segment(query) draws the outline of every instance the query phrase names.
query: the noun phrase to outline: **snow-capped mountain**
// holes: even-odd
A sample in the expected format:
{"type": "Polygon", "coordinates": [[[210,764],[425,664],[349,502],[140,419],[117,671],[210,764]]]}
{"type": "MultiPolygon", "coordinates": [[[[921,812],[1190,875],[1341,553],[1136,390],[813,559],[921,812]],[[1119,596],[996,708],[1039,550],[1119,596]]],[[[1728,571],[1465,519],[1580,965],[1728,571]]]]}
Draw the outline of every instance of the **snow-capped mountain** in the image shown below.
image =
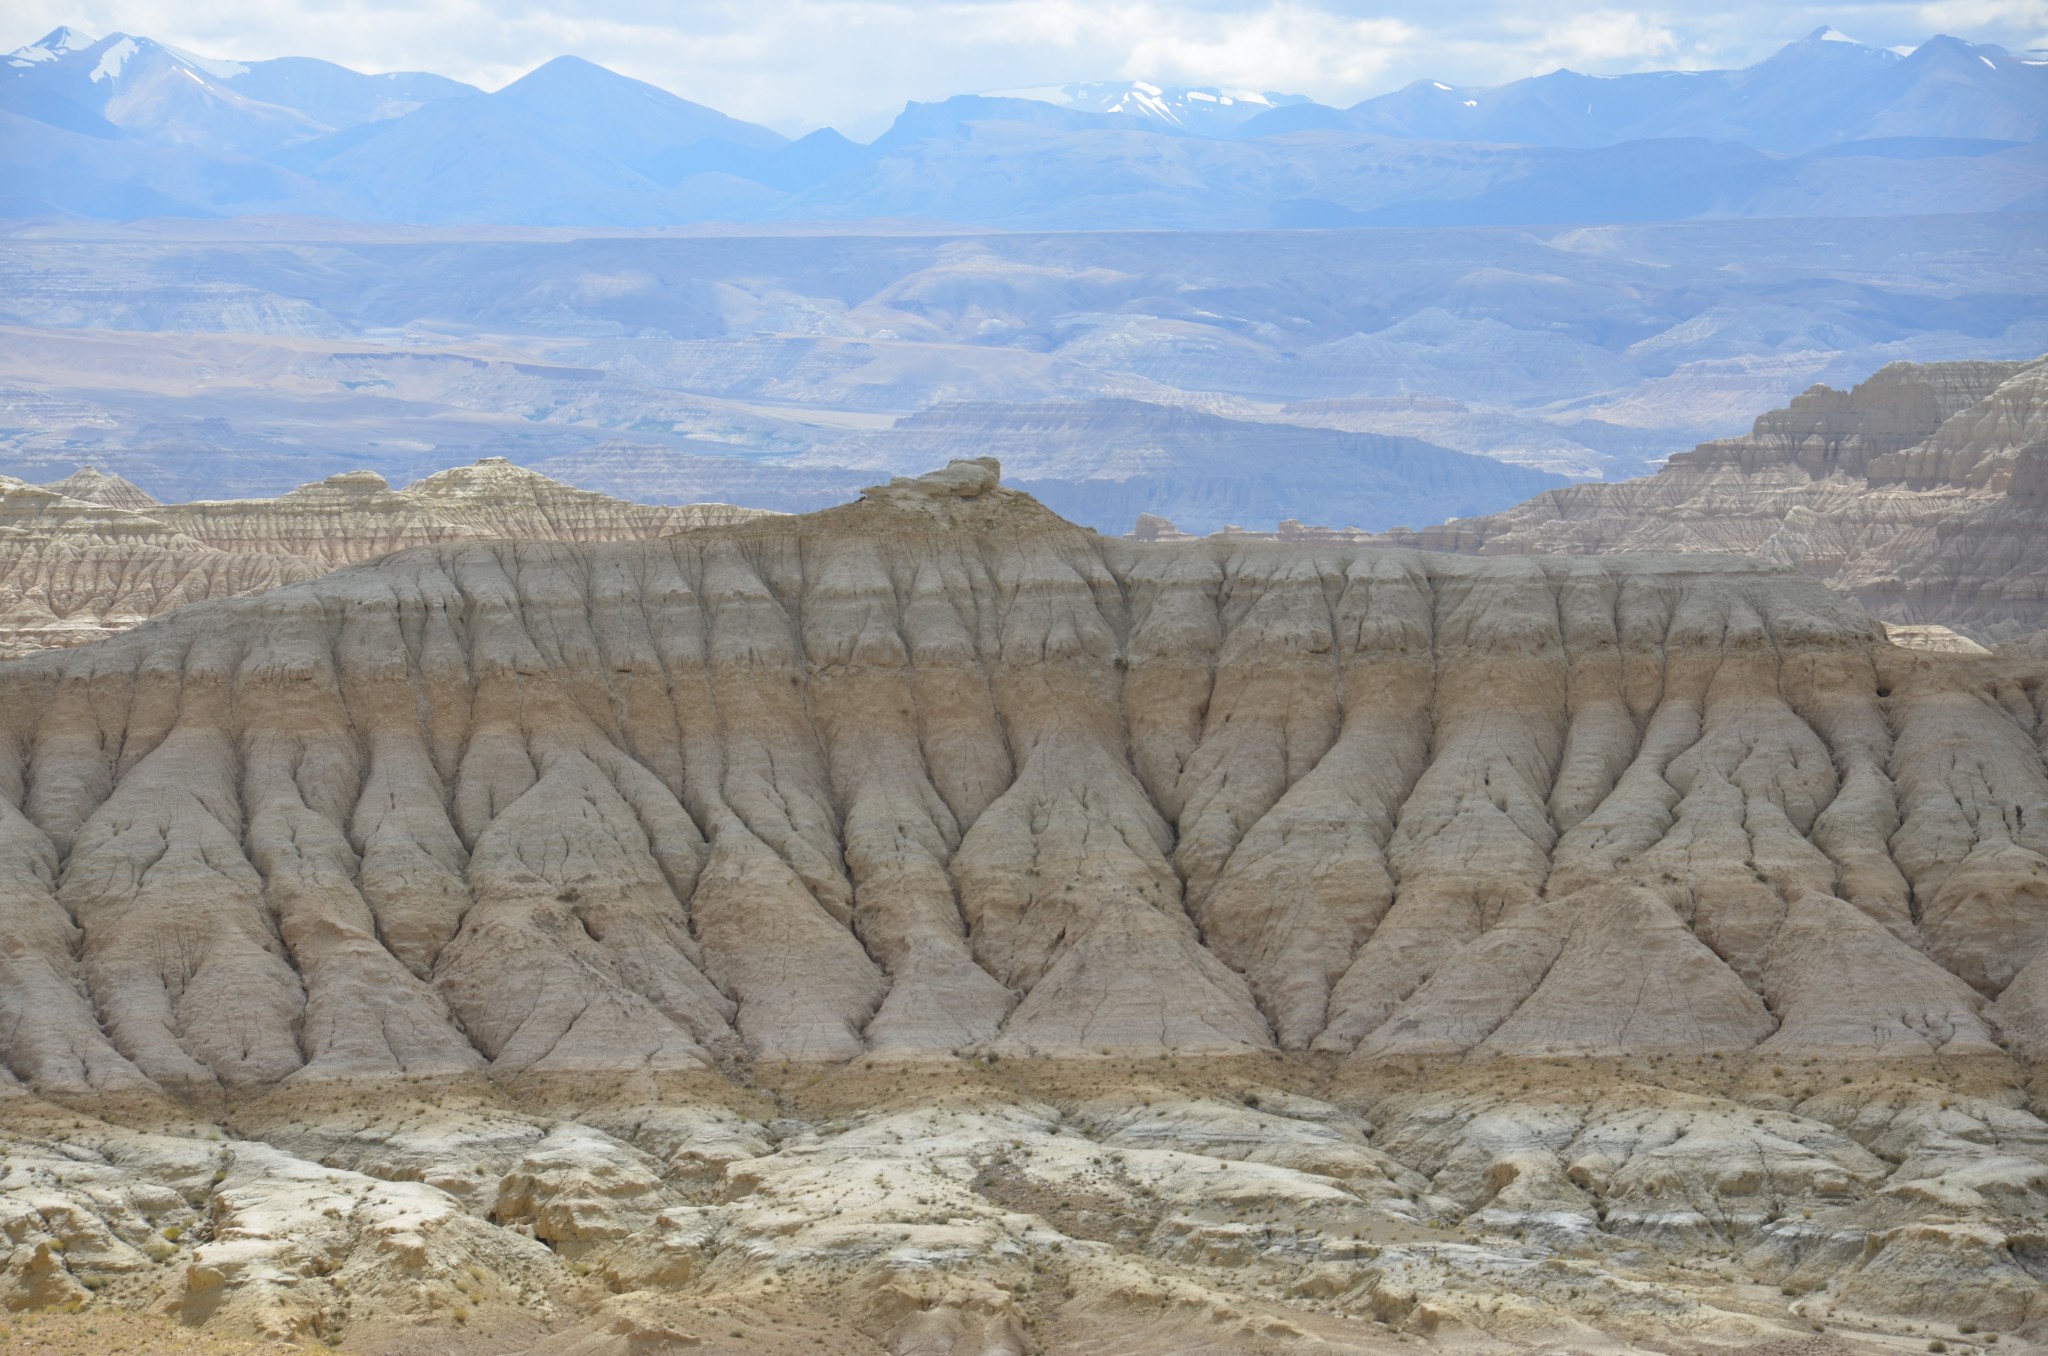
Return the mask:
{"type": "Polygon", "coordinates": [[[1259,136],[1332,129],[1417,139],[1591,148],[1638,140],[1697,137],[1784,153],[1801,153],[1850,142],[1901,137],[2033,141],[2048,137],[2048,63],[2025,60],[1998,48],[1940,36],[1907,53],[1869,45],[1823,26],[1748,69],[1593,76],[1565,70],[1491,87],[1463,87],[1425,80],[1342,110],[1311,103],[1273,110],[1247,122],[1239,135],[1259,136]]]}
{"type": "Polygon", "coordinates": [[[1079,82],[1057,86],[996,92],[989,97],[1030,99],[1084,112],[1122,114],[1140,121],[1201,135],[1224,136],[1253,118],[1277,108],[1309,103],[1307,96],[1211,86],[1197,87],[1162,86],[1143,81],[1079,82]]]}
{"type": "Polygon", "coordinates": [[[434,99],[477,93],[470,86],[425,72],[364,75],[324,61],[296,58],[245,63],[205,58],[141,37],[118,33],[96,40],[64,27],[8,55],[0,69],[0,106],[46,122],[68,113],[67,126],[102,124],[129,138],[151,144],[260,156],[369,121],[400,116],[434,99]]]}
{"type": "Polygon", "coordinates": [[[60,26],[34,43],[17,49],[5,58],[7,66],[21,68],[56,60],[69,53],[80,51],[93,44],[93,40],[66,26],[60,26]]]}

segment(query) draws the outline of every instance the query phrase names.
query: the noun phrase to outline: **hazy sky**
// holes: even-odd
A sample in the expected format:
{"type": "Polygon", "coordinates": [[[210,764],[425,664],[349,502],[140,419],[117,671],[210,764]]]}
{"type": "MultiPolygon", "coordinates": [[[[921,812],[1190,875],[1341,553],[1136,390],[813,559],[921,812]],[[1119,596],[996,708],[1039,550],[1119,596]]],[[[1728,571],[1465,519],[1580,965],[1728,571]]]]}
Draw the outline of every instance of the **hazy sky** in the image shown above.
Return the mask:
{"type": "Polygon", "coordinates": [[[1824,23],[1874,45],[1912,45],[1939,31],[2019,49],[2048,47],[2048,0],[1874,0],[1830,6],[1762,0],[1690,0],[1644,7],[1518,0],[1413,0],[1394,4],[1346,0],[1218,0],[1173,4],[1144,0],[611,0],[304,0],[12,0],[9,48],[62,23],[97,36],[123,30],[217,57],[321,56],[363,70],[426,69],[494,88],[553,55],[574,53],[734,114],[792,131],[827,123],[864,134],[908,99],[1088,79],[1133,78],[1299,92],[1340,106],[1425,76],[1460,83],[1494,82],[1564,66],[1595,73],[1746,64],[1824,23]]]}

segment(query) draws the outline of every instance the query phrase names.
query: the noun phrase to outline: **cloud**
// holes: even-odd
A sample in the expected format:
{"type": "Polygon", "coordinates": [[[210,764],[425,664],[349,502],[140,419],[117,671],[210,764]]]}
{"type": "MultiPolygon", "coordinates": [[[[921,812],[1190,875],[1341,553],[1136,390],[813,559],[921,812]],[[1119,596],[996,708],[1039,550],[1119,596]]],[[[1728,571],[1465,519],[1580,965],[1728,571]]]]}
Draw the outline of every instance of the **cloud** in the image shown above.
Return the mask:
{"type": "Polygon", "coordinates": [[[1131,35],[1119,73],[1125,77],[1186,84],[1205,84],[1294,92],[1367,90],[1387,69],[1397,53],[1416,40],[1416,30],[1403,20],[1387,18],[1352,18],[1298,4],[1275,4],[1255,11],[1192,16],[1168,13],[1131,35]]]}
{"type": "Polygon", "coordinates": [[[1580,67],[1604,67],[1620,62],[1635,63],[1667,60],[1679,54],[1681,42],[1669,27],[1649,21],[1642,14],[1609,10],[1569,16],[1562,21],[1550,23],[1542,30],[1540,51],[1546,56],[1555,56],[1564,64],[1580,67]]]}
{"type": "Polygon", "coordinates": [[[2002,43],[2017,50],[2048,49],[2048,0],[1937,0],[1919,7],[1925,23],[1933,30],[1963,33],[1991,29],[2001,30],[2012,36],[2002,39],[2002,43]]]}
{"type": "Polygon", "coordinates": [[[493,89],[556,54],[576,54],[737,115],[795,131],[829,122],[872,133],[907,99],[1089,79],[1135,78],[1303,93],[1341,106],[1423,77],[1481,85],[1566,66],[1591,72],[1746,64],[1825,22],[1876,45],[1914,44],[1940,30],[2018,48],[2048,44],[2048,0],[1856,0],[1834,5],[1785,4],[1780,0],[1691,0],[1627,7],[1608,2],[1528,6],[1515,0],[858,0],[209,0],[14,0],[14,42],[27,42],[61,22],[91,33],[132,31],[215,57],[316,55],[364,70],[427,69],[493,89]]]}

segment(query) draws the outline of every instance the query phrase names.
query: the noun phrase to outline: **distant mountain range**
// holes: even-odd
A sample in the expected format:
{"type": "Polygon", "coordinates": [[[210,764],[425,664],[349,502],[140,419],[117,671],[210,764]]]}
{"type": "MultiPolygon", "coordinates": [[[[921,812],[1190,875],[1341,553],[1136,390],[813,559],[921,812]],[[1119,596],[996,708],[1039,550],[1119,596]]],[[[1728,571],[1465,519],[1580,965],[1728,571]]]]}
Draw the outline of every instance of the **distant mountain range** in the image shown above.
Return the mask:
{"type": "Polygon", "coordinates": [[[1888,215],[1956,211],[2041,210],[2048,193],[2048,63],[1942,36],[1904,55],[1820,30],[1745,70],[1596,77],[1564,71],[1484,89],[1424,81],[1344,110],[1276,92],[1169,88],[1142,82],[1084,84],[909,104],[884,135],[863,146],[827,129],[795,141],[573,57],[559,57],[494,93],[422,72],[366,75],[307,57],[241,63],[202,58],[132,34],[92,39],[61,28],[0,61],[0,214],[20,219],[301,214],[377,222],[643,226],[696,222],[839,222],[881,218],[1055,229],[1628,222],[1716,217],[1888,215]]]}
{"type": "Polygon", "coordinates": [[[1247,121],[1236,134],[1261,137],[1316,129],[1339,129],[1396,137],[1585,149],[1651,139],[1698,138],[1796,155],[1856,143],[1916,139],[2030,142],[2048,135],[2048,62],[2019,58],[2001,49],[1940,35],[1907,54],[1863,44],[1823,27],[1748,69],[1591,76],[1564,70],[1495,87],[1459,88],[1427,80],[1340,111],[1308,102],[1274,109],[1247,121]]]}

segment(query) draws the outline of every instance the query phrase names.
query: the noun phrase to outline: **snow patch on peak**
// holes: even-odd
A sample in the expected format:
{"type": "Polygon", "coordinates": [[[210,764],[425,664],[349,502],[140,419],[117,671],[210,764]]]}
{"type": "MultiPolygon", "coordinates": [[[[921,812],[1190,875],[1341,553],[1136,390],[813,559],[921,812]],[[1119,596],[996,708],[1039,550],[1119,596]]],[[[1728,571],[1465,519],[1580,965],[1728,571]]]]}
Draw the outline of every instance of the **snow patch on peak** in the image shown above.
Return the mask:
{"type": "Polygon", "coordinates": [[[129,60],[139,49],[134,39],[123,36],[104,51],[89,78],[93,82],[116,79],[129,60]]]}
{"type": "Polygon", "coordinates": [[[1163,85],[1140,79],[1103,82],[1079,82],[1052,88],[1025,88],[991,91],[987,97],[1031,99],[1081,111],[1129,116],[1141,124],[1158,124],[1202,134],[1226,131],[1263,111],[1289,103],[1305,102],[1304,96],[1220,86],[1189,88],[1163,85]]]}
{"type": "Polygon", "coordinates": [[[1440,91],[1450,91],[1452,87],[1444,83],[1431,81],[1431,83],[1434,88],[1440,91]]]}
{"type": "Polygon", "coordinates": [[[67,26],[59,26],[34,43],[17,49],[9,54],[10,65],[25,66],[52,60],[69,53],[85,50],[96,41],[67,26]]]}
{"type": "MultiPolygon", "coordinates": [[[[1163,120],[1178,122],[1179,118],[1167,104],[1154,93],[1149,93],[1142,90],[1131,96],[1131,101],[1163,120]]],[[[1118,106],[1118,111],[1122,111],[1124,106],[1121,102],[1118,106]]]]}
{"type": "Polygon", "coordinates": [[[1823,26],[1807,36],[1809,41],[1822,41],[1848,43],[1854,45],[1863,45],[1859,41],[1844,34],[1830,26],[1823,26]]]}

